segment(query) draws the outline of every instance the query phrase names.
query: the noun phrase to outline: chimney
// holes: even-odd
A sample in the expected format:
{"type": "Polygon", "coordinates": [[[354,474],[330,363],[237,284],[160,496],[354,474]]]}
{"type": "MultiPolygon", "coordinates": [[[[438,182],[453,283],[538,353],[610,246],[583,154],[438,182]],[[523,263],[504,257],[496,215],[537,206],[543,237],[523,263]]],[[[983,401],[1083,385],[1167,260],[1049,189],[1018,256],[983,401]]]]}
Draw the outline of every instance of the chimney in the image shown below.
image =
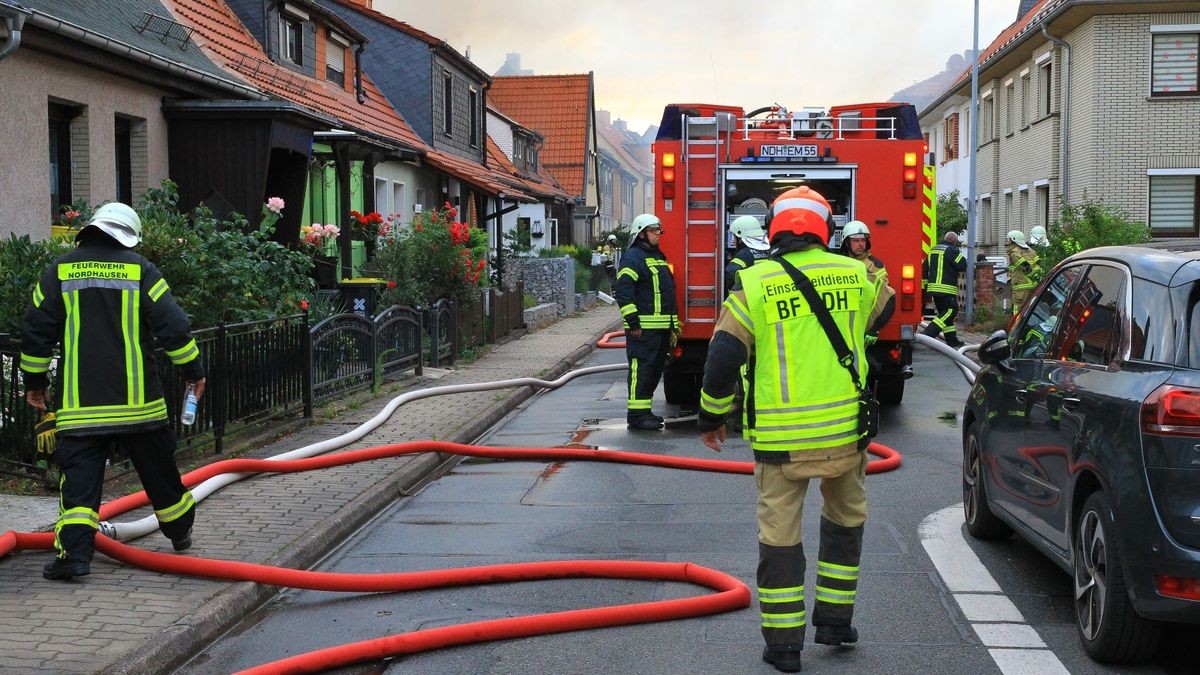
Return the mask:
{"type": "Polygon", "coordinates": [[[609,111],[601,109],[597,109],[596,112],[597,123],[602,126],[606,127],[611,126],[611,114],[609,111]]]}
{"type": "Polygon", "coordinates": [[[624,133],[628,132],[628,129],[626,121],[621,119],[617,119],[613,124],[614,127],[621,132],[624,133]]]}

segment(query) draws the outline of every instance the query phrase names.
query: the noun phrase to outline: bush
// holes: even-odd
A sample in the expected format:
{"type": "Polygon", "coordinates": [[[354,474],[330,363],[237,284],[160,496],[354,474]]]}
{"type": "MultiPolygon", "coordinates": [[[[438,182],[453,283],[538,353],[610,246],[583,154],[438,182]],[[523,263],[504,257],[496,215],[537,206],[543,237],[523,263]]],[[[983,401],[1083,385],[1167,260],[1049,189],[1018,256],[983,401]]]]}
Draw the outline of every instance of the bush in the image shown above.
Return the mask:
{"type": "Polygon", "coordinates": [[[1051,224],[1047,232],[1048,244],[1038,250],[1038,257],[1033,277],[1040,280],[1047,272],[1064,259],[1078,252],[1102,246],[1138,244],[1151,241],[1150,230],[1145,223],[1133,220],[1127,212],[1094,199],[1086,198],[1083,203],[1076,205],[1063,205],[1059,219],[1051,224]]]}
{"type": "Polygon", "coordinates": [[[411,228],[381,238],[376,255],[369,267],[371,274],[390,281],[380,298],[381,306],[399,304],[417,307],[429,307],[439,299],[448,298],[460,303],[472,301],[486,276],[487,239],[484,231],[455,220],[458,211],[446,203],[441,210],[426,210],[414,218],[411,228]]]}
{"type": "Polygon", "coordinates": [[[21,320],[31,299],[32,293],[43,272],[60,256],[70,250],[70,245],[52,239],[32,241],[28,235],[10,235],[7,240],[0,240],[0,288],[4,289],[0,296],[0,333],[9,333],[16,337],[19,333],[21,320]]]}
{"type": "MultiPolygon", "coordinates": [[[[298,312],[300,300],[312,292],[311,258],[270,240],[279,214],[264,207],[260,226],[251,230],[246,219],[235,213],[229,221],[217,221],[203,205],[188,214],[179,213],[176,185],[164,180],[160,188],[152,189],[140,198],[138,210],[143,226],[143,243],[136,249],[161,270],[179,303],[190,316],[193,329],[228,323],[270,318],[298,312]]],[[[31,242],[28,237],[14,238],[0,244],[0,280],[5,290],[0,296],[0,332],[16,332],[35,283],[46,268],[71,245],[48,240],[31,242]]],[[[86,204],[77,203],[71,208],[90,211],[86,204]]]]}

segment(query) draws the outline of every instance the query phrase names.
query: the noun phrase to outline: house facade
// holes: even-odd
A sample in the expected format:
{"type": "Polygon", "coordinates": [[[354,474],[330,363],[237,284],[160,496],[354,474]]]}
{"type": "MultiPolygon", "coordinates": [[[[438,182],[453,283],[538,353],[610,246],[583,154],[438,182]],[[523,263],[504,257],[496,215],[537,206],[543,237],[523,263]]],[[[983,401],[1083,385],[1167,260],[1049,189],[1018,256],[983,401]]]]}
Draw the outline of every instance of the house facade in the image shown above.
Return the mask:
{"type": "Polygon", "coordinates": [[[130,0],[114,4],[104,13],[89,12],[82,4],[37,0],[22,0],[20,6],[0,0],[0,53],[0,82],[5,90],[21,94],[0,97],[0,113],[7,130],[0,157],[6,168],[0,176],[0,235],[17,234],[39,239],[49,237],[51,223],[61,217],[61,207],[76,201],[95,203],[118,200],[128,203],[169,176],[169,122],[163,110],[163,99],[266,98],[262,93],[214,65],[195,42],[192,33],[173,20],[167,8],[154,0],[130,0]]]}
{"type": "Polygon", "coordinates": [[[555,208],[552,216],[557,223],[556,242],[564,244],[590,244],[600,235],[600,213],[604,196],[598,183],[599,163],[595,114],[593,73],[564,75],[494,76],[488,102],[502,113],[527,128],[537,131],[545,140],[539,156],[540,162],[571,197],[569,202],[555,208]]]}
{"type": "Polygon", "coordinates": [[[938,186],[940,194],[956,188],[966,197],[966,167],[972,150],[976,151],[979,244],[994,253],[1002,247],[1006,231],[1044,225],[1056,219],[1063,203],[1077,204],[1086,198],[1098,199],[1148,223],[1155,238],[1200,235],[1197,204],[1200,193],[1200,95],[1198,91],[1197,50],[1200,39],[1200,3],[1185,0],[1169,3],[1134,0],[1100,3],[1083,0],[1041,0],[991,43],[980,59],[978,138],[968,143],[970,71],[920,115],[939,167],[938,186]]]}
{"type": "Polygon", "coordinates": [[[624,121],[612,119],[608,110],[597,110],[597,136],[600,153],[600,183],[602,195],[600,215],[600,228],[601,234],[620,228],[627,228],[638,214],[648,212],[646,195],[653,178],[652,166],[648,154],[640,152],[636,142],[640,138],[629,132],[624,121]]]}

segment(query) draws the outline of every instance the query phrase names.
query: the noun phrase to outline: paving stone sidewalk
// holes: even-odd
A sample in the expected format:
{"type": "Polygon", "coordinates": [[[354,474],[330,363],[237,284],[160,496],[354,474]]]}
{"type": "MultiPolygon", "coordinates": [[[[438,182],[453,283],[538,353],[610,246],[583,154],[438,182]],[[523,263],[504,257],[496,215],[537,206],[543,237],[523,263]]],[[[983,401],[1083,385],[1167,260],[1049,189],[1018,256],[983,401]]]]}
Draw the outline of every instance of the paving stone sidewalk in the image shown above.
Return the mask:
{"type": "MultiPolygon", "coordinates": [[[[0,672],[81,673],[167,673],[271,596],[277,589],[247,582],[233,583],[166,575],[128,567],[97,554],[90,576],[68,583],[43,581],[39,570],[49,557],[48,552],[19,552],[0,560],[0,672]]],[[[193,547],[186,555],[299,568],[309,568],[333,546],[438,467],[445,458],[429,453],[310,472],[253,477],[223,488],[199,504],[193,547]]],[[[519,377],[557,378],[586,356],[602,333],[619,328],[620,316],[616,307],[602,306],[561,319],[549,326],[492,349],[476,361],[431,377],[414,378],[412,388],[483,382],[519,377]]],[[[511,390],[477,392],[425,399],[401,406],[384,424],[351,447],[364,447],[427,438],[468,443],[534,393],[529,386],[511,390]]],[[[270,457],[345,433],[377,414],[398,392],[394,392],[247,454],[252,457],[270,457]]],[[[10,528],[25,531],[52,529],[56,511],[55,500],[0,499],[0,532],[10,528]]],[[[169,553],[170,542],[156,532],[131,543],[145,549],[169,553]]],[[[115,519],[123,523],[150,513],[144,510],[115,519]]]]}

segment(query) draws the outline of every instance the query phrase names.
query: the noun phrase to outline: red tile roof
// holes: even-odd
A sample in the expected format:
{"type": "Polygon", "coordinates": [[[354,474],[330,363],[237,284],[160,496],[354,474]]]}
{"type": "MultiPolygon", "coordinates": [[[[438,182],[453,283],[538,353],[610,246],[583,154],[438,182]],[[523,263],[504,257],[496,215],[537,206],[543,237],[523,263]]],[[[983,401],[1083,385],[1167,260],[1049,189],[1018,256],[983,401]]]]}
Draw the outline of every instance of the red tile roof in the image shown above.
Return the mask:
{"type": "Polygon", "coordinates": [[[574,75],[518,76],[496,76],[488,93],[488,101],[504,114],[525,126],[542,134],[546,138],[541,153],[542,163],[570,195],[584,194],[584,178],[589,128],[588,123],[592,116],[591,74],[574,75]]]}
{"type": "MultiPolygon", "coordinates": [[[[196,29],[193,37],[214,63],[269,95],[333,117],[344,126],[398,142],[423,154],[427,163],[473,185],[493,193],[515,192],[484,166],[431,148],[418,136],[366,74],[362,79],[367,100],[365,104],[358,103],[356,95],[330,82],[302,75],[271,62],[261,45],[223,0],[162,0],[181,24],[196,29]]],[[[533,199],[517,190],[516,198],[533,199]]]]}
{"type": "MultiPolygon", "coordinates": [[[[1021,36],[1029,29],[1037,25],[1049,9],[1056,7],[1068,0],[1040,0],[1033,8],[999,34],[980,55],[979,63],[981,68],[986,65],[988,61],[1004,48],[1021,36]]],[[[971,66],[969,65],[949,89],[954,90],[961,86],[964,82],[970,80],[971,66]]]]}
{"type": "Polygon", "coordinates": [[[614,127],[600,124],[597,130],[600,136],[607,140],[610,146],[614,147],[618,158],[625,168],[633,169],[647,176],[652,175],[652,168],[650,164],[639,159],[626,145],[632,139],[614,127]]]}
{"type": "Polygon", "coordinates": [[[489,135],[487,143],[489,162],[495,172],[501,172],[509,174],[514,182],[531,195],[544,198],[552,198],[567,199],[571,196],[563,190],[548,174],[541,174],[535,179],[520,171],[516,166],[489,135]]]}
{"type": "Polygon", "coordinates": [[[356,95],[329,81],[315,79],[292,71],[270,61],[260,44],[223,0],[162,0],[180,23],[195,30],[193,36],[212,61],[253,86],[270,95],[334,117],[346,126],[357,130],[380,135],[414,149],[426,150],[425,144],[393,107],[368,77],[363,76],[363,86],[368,102],[359,105],[356,95]]]}

